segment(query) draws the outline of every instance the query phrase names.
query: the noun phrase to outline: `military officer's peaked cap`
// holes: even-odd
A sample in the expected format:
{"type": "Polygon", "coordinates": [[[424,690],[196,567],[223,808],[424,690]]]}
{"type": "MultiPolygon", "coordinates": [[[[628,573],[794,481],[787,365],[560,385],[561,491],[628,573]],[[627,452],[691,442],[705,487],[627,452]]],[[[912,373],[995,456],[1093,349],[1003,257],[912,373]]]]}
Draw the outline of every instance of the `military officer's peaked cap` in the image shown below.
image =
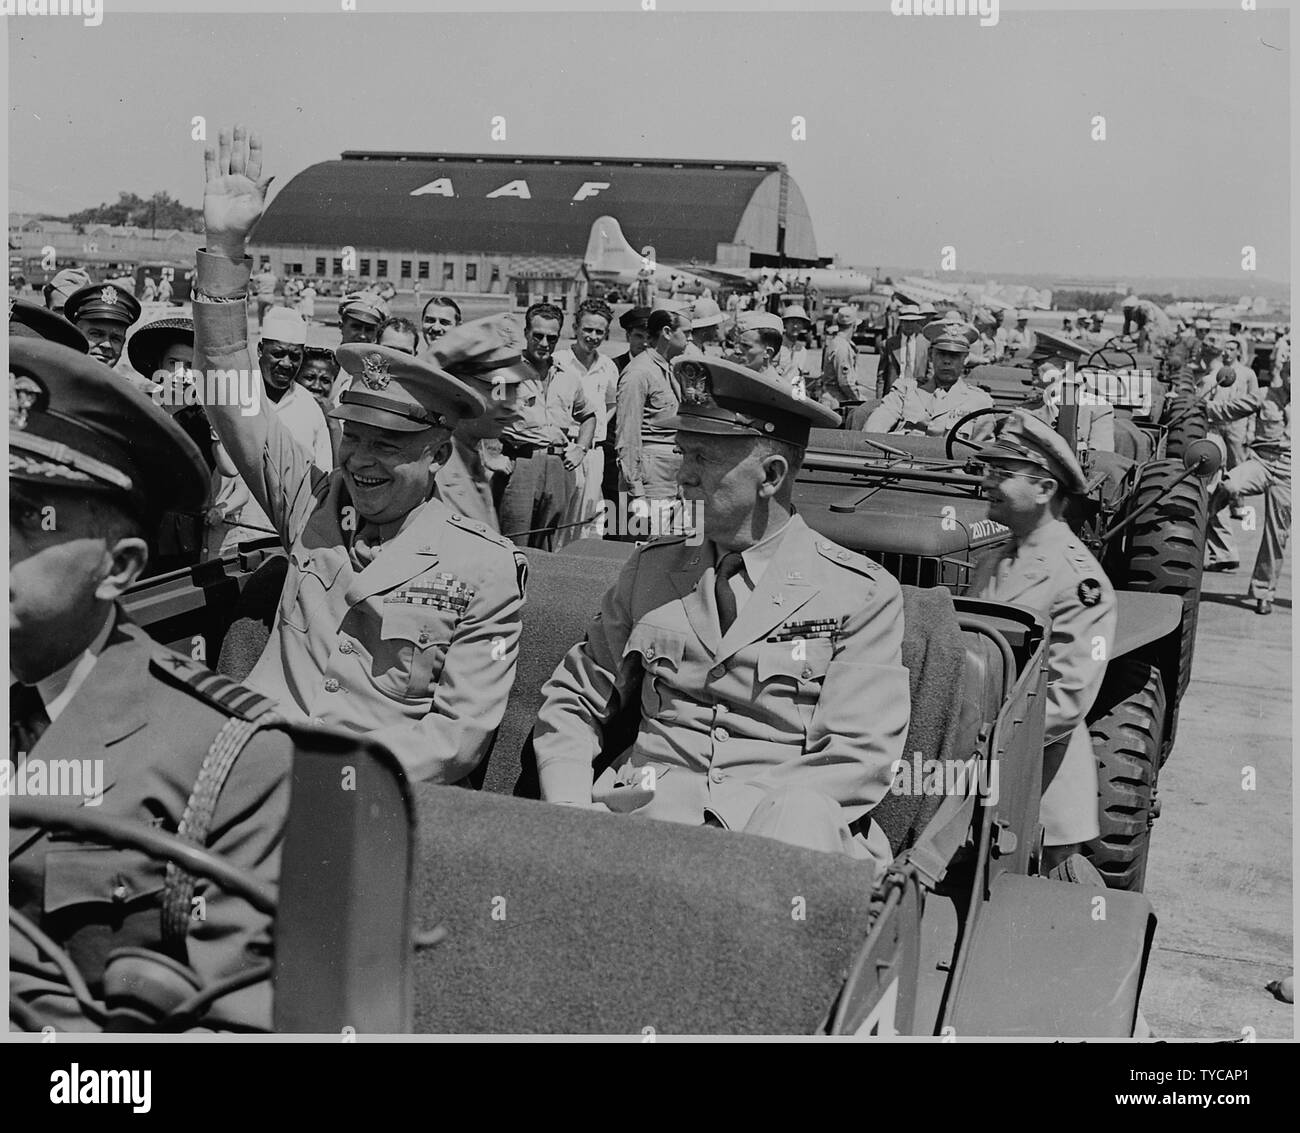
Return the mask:
{"type": "Polygon", "coordinates": [[[141,305],[131,293],[113,284],[91,284],[77,290],[68,298],[64,310],[65,317],[74,323],[79,319],[99,319],[118,322],[130,327],[141,315],[141,305]]]}
{"type": "Polygon", "coordinates": [[[39,338],[58,343],[83,354],[88,353],[88,341],[79,329],[62,316],[42,306],[20,299],[10,299],[9,332],[11,336],[39,338]]]}
{"type": "Polygon", "coordinates": [[[420,356],[433,366],[460,379],[472,379],[495,386],[516,384],[537,376],[532,366],[523,359],[524,335],[517,321],[510,314],[498,314],[465,323],[443,334],[420,356]]]}
{"type": "Polygon", "coordinates": [[[377,295],[371,292],[353,292],[342,297],[338,309],[340,317],[348,317],[360,322],[377,326],[389,317],[389,309],[387,303],[377,295]]]}
{"type": "Polygon", "coordinates": [[[995,439],[981,450],[980,459],[993,463],[1008,461],[1025,462],[1036,465],[1049,473],[1070,493],[1083,494],[1088,487],[1081,467],[1066,441],[1046,423],[1026,410],[1017,408],[1002,423],[995,439]]]}
{"type": "Polygon", "coordinates": [[[965,355],[980,338],[979,331],[973,326],[962,321],[945,319],[925,325],[922,332],[936,350],[958,353],[965,355]]]}
{"type": "Polygon", "coordinates": [[[1082,360],[1088,353],[1088,349],[1078,343],[1052,332],[1046,331],[1037,331],[1033,357],[1038,358],[1055,358],[1075,362],[1082,360]]]}
{"type": "Polygon", "coordinates": [[[340,365],[353,378],[329,416],[399,432],[415,432],[437,426],[453,428],[460,419],[480,417],[487,407],[482,397],[464,383],[430,362],[391,348],[367,343],[350,343],[339,346],[335,353],[340,365]]]}
{"type": "Polygon", "coordinates": [[[10,337],[9,417],[10,433],[9,471],[12,479],[83,490],[109,491],[121,497],[142,519],[155,519],[163,510],[199,512],[206,503],[210,475],[200,451],[172,417],[101,362],[56,343],[36,339],[10,337]]]}
{"type": "Polygon", "coordinates": [[[677,415],[663,423],[665,427],[685,432],[724,436],[752,436],[769,437],[805,447],[812,426],[835,428],[841,423],[838,415],[807,396],[798,396],[786,380],[721,359],[678,358],[672,366],[681,387],[682,395],[677,415]]]}
{"type": "Polygon", "coordinates": [[[192,319],[185,317],[166,317],[141,326],[133,334],[127,344],[127,356],[132,367],[141,375],[151,377],[158,368],[164,351],[173,343],[182,342],[192,346],[194,342],[194,328],[192,319]]]}
{"type": "Polygon", "coordinates": [[[625,332],[629,332],[635,329],[648,329],[648,324],[653,308],[636,306],[629,309],[619,317],[618,322],[625,332]]]}

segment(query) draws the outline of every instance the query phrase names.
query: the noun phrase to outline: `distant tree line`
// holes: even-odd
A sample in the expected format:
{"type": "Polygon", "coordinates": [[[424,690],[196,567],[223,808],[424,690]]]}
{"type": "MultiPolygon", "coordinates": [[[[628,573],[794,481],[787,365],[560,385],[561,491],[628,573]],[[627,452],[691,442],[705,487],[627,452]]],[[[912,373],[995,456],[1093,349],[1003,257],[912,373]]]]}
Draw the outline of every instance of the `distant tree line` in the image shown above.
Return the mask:
{"type": "MultiPolygon", "coordinates": [[[[1064,289],[1052,291],[1052,303],[1057,310],[1066,311],[1083,308],[1089,311],[1118,309],[1126,294],[1114,291],[1092,291],[1064,289]]],[[[1176,302],[1201,302],[1232,305],[1238,297],[1214,294],[1202,296],[1176,296],[1170,293],[1150,293],[1137,290],[1136,294],[1143,300],[1151,301],[1161,308],[1176,302]]]]}
{"type": "Polygon", "coordinates": [[[104,203],[68,215],[65,220],[80,227],[95,224],[107,224],[117,226],[134,226],[145,229],[177,229],[195,232],[202,232],[202,209],[191,208],[174,199],[167,192],[157,192],[147,199],[132,193],[120,192],[117,202],[110,204],[104,203]]]}

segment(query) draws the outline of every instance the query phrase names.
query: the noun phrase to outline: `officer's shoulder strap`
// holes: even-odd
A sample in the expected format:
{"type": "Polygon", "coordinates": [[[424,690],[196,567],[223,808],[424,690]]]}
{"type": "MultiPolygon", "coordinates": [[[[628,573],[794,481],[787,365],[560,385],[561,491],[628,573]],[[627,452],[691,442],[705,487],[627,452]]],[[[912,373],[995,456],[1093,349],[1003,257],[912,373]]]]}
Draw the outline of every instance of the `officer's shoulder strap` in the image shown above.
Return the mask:
{"type": "Polygon", "coordinates": [[[480,537],[505,549],[514,550],[514,544],[502,535],[491,529],[481,522],[461,515],[455,512],[450,512],[447,520],[458,529],[480,537]]]}
{"type": "Polygon", "coordinates": [[[837,567],[848,569],[877,581],[885,572],[882,566],[865,556],[819,537],[813,543],[819,555],[837,567]]]}
{"type": "Polygon", "coordinates": [[[224,714],[241,720],[253,721],[274,711],[274,701],[174,651],[159,647],[152,659],[152,666],[168,683],[183,689],[224,714]]]}

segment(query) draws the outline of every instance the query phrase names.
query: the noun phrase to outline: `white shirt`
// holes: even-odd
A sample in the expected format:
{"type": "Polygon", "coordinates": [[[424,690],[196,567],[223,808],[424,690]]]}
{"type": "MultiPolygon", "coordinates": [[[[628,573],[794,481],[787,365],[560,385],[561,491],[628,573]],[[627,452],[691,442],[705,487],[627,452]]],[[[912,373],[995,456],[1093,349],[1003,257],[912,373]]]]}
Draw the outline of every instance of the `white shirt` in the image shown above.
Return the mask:
{"type": "Polygon", "coordinates": [[[97,662],[98,656],[102,651],[115,621],[115,611],[111,606],[103,624],[95,638],[85,650],[61,668],[38,682],[36,686],[51,723],[64,711],[97,662]]]}
{"type": "MultiPolygon", "coordinates": [[[[728,582],[736,598],[737,614],[742,609],[750,596],[757,588],[778,548],[780,540],[789,525],[790,520],[788,516],[786,522],[759,542],[741,552],[743,569],[732,575],[728,582]]],[[[715,566],[728,553],[715,544],[715,566]]]]}
{"type": "Polygon", "coordinates": [[[596,445],[607,441],[608,425],[615,406],[614,398],[619,375],[617,367],[611,358],[598,352],[590,368],[585,368],[572,349],[565,349],[554,352],[555,364],[560,368],[577,372],[587,406],[595,411],[596,427],[592,443],[596,445]]]}

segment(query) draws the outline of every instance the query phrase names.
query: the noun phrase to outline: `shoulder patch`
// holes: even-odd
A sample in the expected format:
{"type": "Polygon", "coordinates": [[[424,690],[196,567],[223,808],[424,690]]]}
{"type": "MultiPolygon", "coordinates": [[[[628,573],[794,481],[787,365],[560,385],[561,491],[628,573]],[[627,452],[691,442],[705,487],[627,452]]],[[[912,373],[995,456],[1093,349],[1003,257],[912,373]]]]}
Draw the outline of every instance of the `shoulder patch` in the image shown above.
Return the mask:
{"type": "Polygon", "coordinates": [[[1084,607],[1092,607],[1099,604],[1102,594],[1102,585],[1096,578],[1088,578],[1081,581],[1078,585],[1077,592],[1079,600],[1084,607]]]}
{"type": "Polygon", "coordinates": [[[529,567],[526,554],[516,549],[513,553],[516,569],[517,583],[521,598],[526,597],[526,591],[529,567]]]}
{"type": "Polygon", "coordinates": [[[190,691],[194,695],[226,715],[249,721],[256,720],[275,711],[275,706],[272,700],[171,650],[160,647],[152,659],[152,666],[171,682],[190,691]]]}
{"type": "Polygon", "coordinates": [[[513,549],[515,545],[499,533],[490,529],[480,521],[465,517],[455,512],[451,512],[448,517],[448,521],[459,529],[479,536],[504,548],[513,549]]]}
{"type": "Polygon", "coordinates": [[[849,569],[872,579],[878,579],[884,568],[865,556],[818,537],[814,545],[822,557],[837,566],[849,569]]]}

